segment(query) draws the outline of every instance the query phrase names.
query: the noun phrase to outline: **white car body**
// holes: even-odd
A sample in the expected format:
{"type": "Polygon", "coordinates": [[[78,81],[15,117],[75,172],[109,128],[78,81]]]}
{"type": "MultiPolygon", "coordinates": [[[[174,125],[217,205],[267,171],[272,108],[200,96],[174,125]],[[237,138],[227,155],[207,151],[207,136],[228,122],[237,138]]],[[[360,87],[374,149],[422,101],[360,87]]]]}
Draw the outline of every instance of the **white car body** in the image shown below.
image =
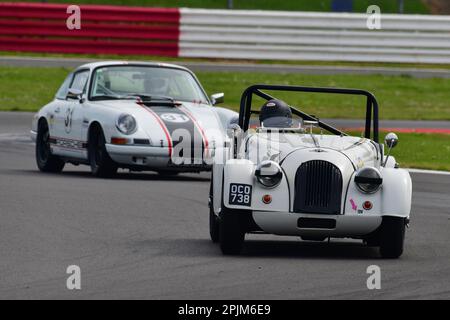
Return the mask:
{"type": "Polygon", "coordinates": [[[309,133],[280,133],[279,137],[285,141],[279,143],[280,150],[272,149],[270,154],[279,157],[284,174],[281,182],[276,188],[270,189],[266,188],[257,182],[255,178],[255,170],[258,164],[257,150],[265,147],[266,139],[258,137],[259,133],[255,132],[246,136],[236,159],[229,158],[224,165],[216,165],[213,170],[214,178],[214,211],[219,215],[223,196],[223,205],[231,209],[251,210],[254,221],[264,231],[272,234],[298,236],[339,237],[362,237],[376,230],[380,225],[383,216],[396,216],[406,218],[410,217],[412,186],[410,176],[407,170],[395,168],[395,159],[391,156],[386,167],[381,166],[382,159],[375,145],[368,139],[355,137],[327,135],[314,135],[320,147],[315,146],[309,133]],[[298,218],[325,217],[319,213],[294,213],[295,185],[296,172],[301,165],[313,160],[319,160],[331,163],[341,170],[343,185],[340,205],[341,209],[338,215],[326,215],[327,218],[336,219],[336,228],[330,229],[303,229],[297,227],[298,218]],[[357,188],[352,178],[357,170],[366,166],[374,167],[380,170],[383,180],[382,188],[376,194],[363,194],[357,188]],[[252,185],[251,207],[230,204],[230,185],[234,184],[252,185]],[[272,203],[266,204],[261,200],[265,194],[272,195],[272,203]],[[369,210],[363,210],[364,201],[371,201],[374,206],[369,210]]]}
{"type": "Polygon", "coordinates": [[[202,102],[190,102],[182,101],[176,106],[148,107],[138,103],[134,100],[110,100],[94,101],[90,99],[89,90],[91,86],[93,71],[100,67],[121,66],[135,66],[176,69],[185,71],[193,77],[202,91],[204,91],[194,74],[184,67],[163,63],[121,62],[114,61],[92,63],[81,66],[71,74],[76,74],[85,70],[88,74],[87,85],[81,100],[62,98],[56,98],[40,110],[33,119],[31,134],[32,138],[36,140],[39,121],[43,120],[47,121],[51,140],[51,153],[67,162],[78,164],[89,164],[88,148],[89,140],[89,131],[93,124],[101,125],[106,142],[106,149],[109,155],[118,167],[129,168],[135,170],[160,170],[191,171],[195,172],[210,170],[211,164],[206,160],[214,154],[215,149],[223,146],[228,124],[236,117],[236,113],[227,109],[214,107],[209,98],[202,102]],[[173,164],[172,157],[174,153],[174,141],[172,129],[176,129],[181,122],[189,123],[200,136],[204,147],[199,162],[177,165],[173,164]],[[118,117],[123,114],[128,114],[134,117],[137,123],[137,129],[133,134],[127,135],[118,130],[117,125],[118,117]],[[112,144],[112,138],[122,138],[127,140],[126,144],[112,144]]]}
{"type": "MultiPolygon", "coordinates": [[[[407,224],[410,218],[412,191],[412,183],[408,171],[399,168],[393,156],[387,157],[383,145],[366,138],[319,133],[308,130],[281,130],[260,128],[255,130],[249,129],[234,135],[241,136],[242,143],[235,145],[236,149],[221,155],[226,160],[218,159],[213,168],[213,183],[210,195],[211,212],[210,217],[213,221],[217,218],[217,231],[211,224],[213,241],[219,241],[217,234],[224,215],[231,214],[251,216],[250,225],[246,232],[261,232],[278,235],[299,236],[306,240],[322,240],[328,238],[353,238],[366,240],[380,228],[384,217],[399,218],[407,224]],[[256,171],[261,162],[271,160],[279,165],[283,174],[280,183],[274,187],[267,188],[256,179],[256,171]],[[363,193],[355,184],[355,174],[365,168],[373,168],[381,174],[382,184],[379,190],[371,194],[363,193]],[[333,192],[338,192],[334,202],[339,204],[334,213],[329,210],[332,206],[333,192]],[[250,193],[249,201],[234,201],[237,195],[241,199],[250,193]],[[306,203],[316,204],[315,209],[309,212],[306,203]],[[271,197],[270,202],[264,200],[267,195],[271,197]],[[237,191],[239,187],[243,190],[247,187],[247,191],[237,191]],[[320,201],[326,201],[319,205],[320,201]]],[[[220,238],[223,252],[236,254],[240,251],[239,246],[231,247],[225,243],[225,249],[220,238]]],[[[239,236],[232,243],[240,243],[239,236]]],[[[244,112],[241,104],[241,119],[244,112]]],[[[394,257],[398,253],[385,255],[394,257]]],[[[244,95],[242,101],[248,100],[244,95]]]]}

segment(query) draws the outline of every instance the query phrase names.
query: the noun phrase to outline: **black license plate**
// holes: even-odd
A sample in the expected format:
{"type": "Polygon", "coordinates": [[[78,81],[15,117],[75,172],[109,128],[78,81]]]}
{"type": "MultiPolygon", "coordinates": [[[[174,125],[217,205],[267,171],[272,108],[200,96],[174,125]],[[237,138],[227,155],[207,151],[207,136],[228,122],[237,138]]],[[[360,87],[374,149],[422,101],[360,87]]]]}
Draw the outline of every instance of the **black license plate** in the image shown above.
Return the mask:
{"type": "Polygon", "coordinates": [[[253,185],[241,184],[230,184],[229,200],[229,204],[232,205],[251,206],[252,186],[253,185]]]}

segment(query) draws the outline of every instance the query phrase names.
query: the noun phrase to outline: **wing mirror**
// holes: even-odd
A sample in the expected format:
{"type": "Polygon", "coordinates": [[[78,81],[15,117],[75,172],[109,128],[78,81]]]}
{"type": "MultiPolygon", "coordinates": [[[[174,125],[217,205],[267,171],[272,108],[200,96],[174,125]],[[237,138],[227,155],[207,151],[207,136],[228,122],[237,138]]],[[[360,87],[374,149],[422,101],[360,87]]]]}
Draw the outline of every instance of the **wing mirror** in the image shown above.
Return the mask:
{"type": "Polygon", "coordinates": [[[232,122],[230,124],[229,122],[228,129],[227,127],[229,133],[233,136],[239,135],[241,132],[241,128],[238,123],[232,122]]]}
{"type": "Polygon", "coordinates": [[[385,167],[388,161],[391,151],[398,143],[398,136],[394,133],[390,132],[392,133],[388,133],[385,137],[385,143],[388,148],[389,148],[386,157],[386,159],[383,166],[385,167]]]}
{"type": "Polygon", "coordinates": [[[224,93],[216,93],[212,95],[211,96],[210,98],[213,105],[216,105],[224,102],[224,93]]]}
{"type": "Polygon", "coordinates": [[[237,157],[238,150],[239,138],[242,133],[242,129],[241,128],[238,124],[234,122],[230,122],[228,125],[227,130],[227,135],[232,141],[231,140],[232,146],[233,158],[236,159],[237,157]]]}
{"type": "Polygon", "coordinates": [[[67,99],[78,100],[80,100],[81,101],[83,93],[81,90],[75,89],[74,88],[70,88],[68,91],[67,95],[67,99]]]}
{"type": "Polygon", "coordinates": [[[389,148],[390,149],[394,148],[398,143],[398,136],[394,133],[390,132],[392,133],[388,133],[385,138],[385,143],[389,148]]]}

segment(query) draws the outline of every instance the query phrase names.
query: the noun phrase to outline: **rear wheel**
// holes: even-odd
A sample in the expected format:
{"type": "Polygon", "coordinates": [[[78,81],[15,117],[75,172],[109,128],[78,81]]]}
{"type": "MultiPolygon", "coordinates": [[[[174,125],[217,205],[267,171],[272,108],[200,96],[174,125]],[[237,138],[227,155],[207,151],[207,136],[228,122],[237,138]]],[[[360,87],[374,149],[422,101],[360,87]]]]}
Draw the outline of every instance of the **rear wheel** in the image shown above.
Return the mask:
{"type": "Polygon", "coordinates": [[[237,210],[229,209],[222,205],[220,220],[219,236],[220,242],[220,246],[223,254],[228,255],[238,255],[242,250],[245,238],[246,228],[245,219],[247,213],[241,210],[237,210]]]}
{"type": "Polygon", "coordinates": [[[114,176],[117,172],[118,168],[107,152],[106,147],[106,141],[102,129],[97,127],[92,129],[92,133],[90,135],[88,145],[88,154],[91,171],[94,176],[99,177],[106,178],[114,176]]]}
{"type": "Polygon", "coordinates": [[[62,171],[66,163],[59,158],[59,157],[52,155],[50,147],[50,135],[48,125],[46,121],[40,121],[38,128],[35,153],[37,165],[40,171],[45,172],[51,172],[56,173],[62,171]]]}
{"type": "Polygon", "coordinates": [[[394,259],[399,258],[402,254],[404,249],[405,227],[406,222],[404,218],[394,217],[383,217],[383,219],[380,231],[380,253],[383,258],[394,259]]]}

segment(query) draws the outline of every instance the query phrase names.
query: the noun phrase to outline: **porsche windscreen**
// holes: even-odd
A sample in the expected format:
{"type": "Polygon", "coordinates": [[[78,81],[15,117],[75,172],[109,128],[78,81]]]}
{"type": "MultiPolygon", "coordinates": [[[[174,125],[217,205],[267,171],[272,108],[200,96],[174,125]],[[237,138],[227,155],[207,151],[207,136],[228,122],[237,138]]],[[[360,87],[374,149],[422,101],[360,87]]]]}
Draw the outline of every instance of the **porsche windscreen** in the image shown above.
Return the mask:
{"type": "Polygon", "coordinates": [[[139,66],[110,66],[96,69],[93,76],[93,81],[90,96],[90,100],[102,100],[123,99],[137,96],[141,97],[157,99],[171,99],[179,101],[202,103],[207,103],[209,102],[198,83],[190,73],[184,70],[168,68],[139,66]]]}

